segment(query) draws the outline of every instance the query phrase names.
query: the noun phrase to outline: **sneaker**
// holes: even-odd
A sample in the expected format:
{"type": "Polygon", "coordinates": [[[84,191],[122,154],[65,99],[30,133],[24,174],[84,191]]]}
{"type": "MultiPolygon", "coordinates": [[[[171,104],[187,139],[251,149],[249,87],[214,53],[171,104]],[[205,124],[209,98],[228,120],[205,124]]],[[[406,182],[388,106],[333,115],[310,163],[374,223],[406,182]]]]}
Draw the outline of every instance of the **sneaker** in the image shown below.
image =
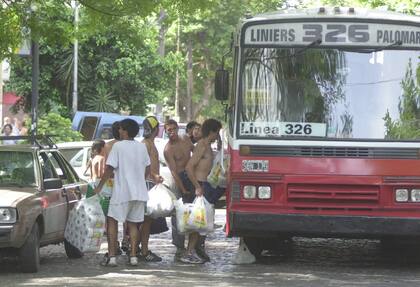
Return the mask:
{"type": "Polygon", "coordinates": [[[129,260],[129,264],[132,266],[137,266],[138,264],[138,258],[135,256],[131,256],[129,260]]]}
{"type": "Polygon", "coordinates": [[[116,257],[114,256],[110,257],[109,258],[108,253],[106,253],[103,258],[102,262],[100,264],[101,266],[110,267],[116,267],[117,265],[116,257]]]}
{"type": "Polygon", "coordinates": [[[194,264],[201,264],[206,263],[203,260],[194,253],[186,253],[178,259],[183,263],[194,264]]]}
{"type": "Polygon", "coordinates": [[[204,247],[200,246],[195,249],[198,256],[202,259],[204,260],[202,261],[208,262],[210,261],[210,257],[208,255],[205,251],[204,247]]]}
{"type": "Polygon", "coordinates": [[[141,261],[150,262],[161,262],[162,260],[162,258],[157,255],[153,253],[149,250],[147,255],[145,256],[141,254],[138,256],[141,261]]]}

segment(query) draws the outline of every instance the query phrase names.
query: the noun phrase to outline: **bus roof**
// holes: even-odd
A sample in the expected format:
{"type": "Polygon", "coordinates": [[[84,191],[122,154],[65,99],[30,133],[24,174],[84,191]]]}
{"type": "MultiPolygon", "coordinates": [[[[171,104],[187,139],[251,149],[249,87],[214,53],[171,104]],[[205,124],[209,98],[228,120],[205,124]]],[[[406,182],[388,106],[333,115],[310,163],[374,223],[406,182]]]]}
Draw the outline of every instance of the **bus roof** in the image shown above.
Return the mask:
{"type": "Polygon", "coordinates": [[[321,8],[303,9],[290,9],[280,10],[272,12],[260,14],[243,19],[241,26],[247,23],[258,21],[274,20],[281,19],[305,19],[309,20],[329,18],[354,19],[398,21],[409,22],[420,25],[420,17],[406,14],[387,11],[376,9],[375,10],[362,8],[336,7],[319,7],[321,8]]]}

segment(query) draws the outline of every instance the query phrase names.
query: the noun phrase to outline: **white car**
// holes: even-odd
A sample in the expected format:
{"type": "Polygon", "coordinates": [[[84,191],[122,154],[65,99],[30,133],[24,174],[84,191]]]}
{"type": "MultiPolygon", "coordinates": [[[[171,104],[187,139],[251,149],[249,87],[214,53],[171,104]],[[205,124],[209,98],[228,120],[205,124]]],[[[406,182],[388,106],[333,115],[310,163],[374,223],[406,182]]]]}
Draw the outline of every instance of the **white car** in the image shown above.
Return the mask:
{"type": "Polygon", "coordinates": [[[70,142],[60,143],[56,145],[62,154],[71,165],[77,173],[80,178],[86,180],[90,179],[90,173],[89,169],[85,174],[84,172],[86,171],[89,161],[91,157],[91,148],[93,141],[81,141],[77,142],[70,142]]]}

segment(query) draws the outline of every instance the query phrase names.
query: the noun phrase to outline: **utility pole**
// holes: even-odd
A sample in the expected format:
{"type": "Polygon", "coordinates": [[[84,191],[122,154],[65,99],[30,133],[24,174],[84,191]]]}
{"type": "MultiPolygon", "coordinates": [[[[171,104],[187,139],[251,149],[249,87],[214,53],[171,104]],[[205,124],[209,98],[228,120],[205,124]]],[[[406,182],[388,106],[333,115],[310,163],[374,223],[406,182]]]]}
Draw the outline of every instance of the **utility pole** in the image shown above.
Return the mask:
{"type": "Polygon", "coordinates": [[[31,128],[31,135],[36,138],[37,132],[38,109],[39,87],[39,45],[38,40],[32,39],[31,45],[32,65],[32,87],[31,110],[31,117],[32,121],[31,128]]]}
{"type": "MultiPolygon", "coordinates": [[[[180,83],[180,76],[179,67],[177,67],[176,74],[176,81],[175,86],[176,84],[175,91],[175,111],[174,111],[176,119],[179,120],[179,103],[180,83]]],[[[179,55],[181,48],[180,50],[181,43],[180,39],[181,29],[181,18],[178,14],[177,37],[177,54],[179,55]]]]}
{"type": "Polygon", "coordinates": [[[78,30],[79,14],[79,6],[77,1],[73,0],[72,2],[72,6],[74,10],[74,17],[75,33],[76,35],[74,41],[74,57],[73,78],[73,90],[72,103],[72,107],[73,115],[77,112],[78,108],[78,43],[77,34],[78,30]]]}

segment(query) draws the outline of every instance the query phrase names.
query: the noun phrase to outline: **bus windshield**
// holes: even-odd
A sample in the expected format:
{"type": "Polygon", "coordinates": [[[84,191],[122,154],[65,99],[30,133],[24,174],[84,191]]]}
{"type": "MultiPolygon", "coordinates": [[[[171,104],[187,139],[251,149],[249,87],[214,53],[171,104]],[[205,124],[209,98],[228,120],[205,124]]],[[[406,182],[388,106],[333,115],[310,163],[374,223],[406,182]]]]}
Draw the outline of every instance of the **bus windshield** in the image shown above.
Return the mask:
{"type": "Polygon", "coordinates": [[[420,139],[420,123],[415,119],[420,118],[419,90],[420,72],[420,50],[407,50],[344,48],[311,47],[303,48],[244,48],[242,56],[238,133],[239,137],[262,138],[274,138],[303,137],[307,139],[373,139],[377,140],[420,139]]]}

